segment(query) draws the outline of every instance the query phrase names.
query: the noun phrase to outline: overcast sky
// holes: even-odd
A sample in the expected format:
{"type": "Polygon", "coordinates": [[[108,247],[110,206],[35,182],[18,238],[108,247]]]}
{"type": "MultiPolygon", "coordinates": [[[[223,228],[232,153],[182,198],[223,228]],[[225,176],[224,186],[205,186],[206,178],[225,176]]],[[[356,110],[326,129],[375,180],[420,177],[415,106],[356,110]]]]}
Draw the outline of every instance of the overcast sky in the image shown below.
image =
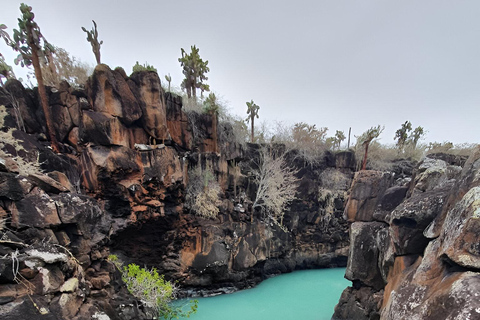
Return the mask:
{"type": "MultiPolygon", "coordinates": [[[[246,118],[246,101],[254,100],[260,107],[260,119],[290,123],[303,122],[329,128],[328,135],[334,135],[336,130],[347,131],[352,126],[352,135],[358,135],[370,127],[380,124],[385,126],[381,143],[393,143],[394,132],[407,120],[428,130],[426,141],[480,142],[480,0],[395,0],[262,1],[190,0],[161,1],[131,0],[106,1],[30,0],[28,4],[32,6],[42,33],[52,44],[64,48],[73,55],[93,65],[95,59],[81,26],[92,29],[92,19],[98,23],[99,38],[105,42],[101,48],[102,62],[112,67],[121,66],[129,73],[137,60],[141,63],[147,62],[157,68],[161,79],[170,72],[174,86],[182,82],[181,66],[178,62],[182,48],[188,49],[194,44],[199,47],[201,57],[209,62],[208,83],[213,91],[227,101],[232,113],[246,118]]],[[[17,24],[20,0],[1,0],[0,23],[6,24],[10,33],[17,24]]],[[[14,56],[2,41],[0,50],[12,65],[14,56]]]]}

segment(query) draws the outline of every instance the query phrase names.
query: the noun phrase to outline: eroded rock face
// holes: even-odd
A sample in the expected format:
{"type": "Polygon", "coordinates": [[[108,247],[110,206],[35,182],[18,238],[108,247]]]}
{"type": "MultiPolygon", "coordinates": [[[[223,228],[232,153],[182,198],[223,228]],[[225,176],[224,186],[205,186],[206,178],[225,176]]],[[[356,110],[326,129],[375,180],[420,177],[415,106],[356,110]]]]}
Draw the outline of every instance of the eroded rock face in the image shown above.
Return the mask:
{"type": "Polygon", "coordinates": [[[108,114],[90,111],[83,111],[82,124],[83,124],[80,136],[83,142],[91,142],[97,145],[109,146],[110,145],[119,145],[127,147],[131,147],[132,143],[132,138],[131,133],[121,122],[118,118],[108,114]]]}
{"type": "Polygon", "coordinates": [[[352,281],[360,281],[366,285],[378,290],[384,287],[384,283],[379,266],[379,245],[377,242],[377,233],[388,226],[386,224],[379,222],[356,222],[351,225],[350,234],[350,247],[347,267],[345,275],[346,278],[352,281]]]}
{"type": "Polygon", "coordinates": [[[479,241],[480,233],[479,212],[480,194],[478,174],[480,166],[480,148],[477,148],[466,162],[462,170],[455,165],[463,162],[453,157],[442,156],[423,160],[417,169],[410,190],[404,201],[389,212],[383,215],[388,224],[385,228],[371,231],[377,236],[377,244],[371,244],[372,240],[356,241],[369,246],[370,250],[379,249],[378,260],[382,277],[386,285],[380,288],[368,283],[372,278],[371,274],[365,271],[373,268],[372,263],[362,259],[363,247],[354,245],[356,238],[361,239],[357,221],[352,226],[352,244],[346,276],[354,280],[354,286],[345,290],[335,310],[334,319],[473,319],[480,318],[480,304],[477,298],[480,294],[480,271],[479,241]],[[371,295],[383,293],[378,305],[373,307],[371,301],[362,297],[361,291],[372,290],[371,295]],[[365,272],[358,272],[356,277],[351,276],[356,268],[365,272]]]}
{"type": "Polygon", "coordinates": [[[356,173],[355,176],[347,203],[345,209],[345,217],[349,222],[358,221],[372,221],[375,210],[379,201],[383,196],[388,187],[390,187],[392,183],[392,177],[391,173],[368,170],[364,170],[356,173]]]}
{"type": "Polygon", "coordinates": [[[128,125],[137,120],[142,116],[142,110],[138,101],[130,89],[126,81],[118,71],[113,71],[106,65],[100,64],[95,67],[94,72],[87,82],[87,91],[90,103],[96,112],[102,112],[121,119],[124,124],[128,125]]]}
{"type": "Polygon", "coordinates": [[[160,140],[169,140],[170,136],[168,131],[166,113],[166,105],[163,90],[157,73],[150,71],[139,71],[141,72],[136,72],[131,75],[129,84],[141,106],[143,115],[141,119],[145,131],[151,136],[160,140]]]}
{"type": "Polygon", "coordinates": [[[165,93],[166,107],[166,111],[167,127],[172,139],[176,144],[180,146],[186,150],[191,150],[193,145],[193,135],[191,127],[186,114],[182,109],[182,102],[181,97],[178,96],[169,92],[165,93]]]}

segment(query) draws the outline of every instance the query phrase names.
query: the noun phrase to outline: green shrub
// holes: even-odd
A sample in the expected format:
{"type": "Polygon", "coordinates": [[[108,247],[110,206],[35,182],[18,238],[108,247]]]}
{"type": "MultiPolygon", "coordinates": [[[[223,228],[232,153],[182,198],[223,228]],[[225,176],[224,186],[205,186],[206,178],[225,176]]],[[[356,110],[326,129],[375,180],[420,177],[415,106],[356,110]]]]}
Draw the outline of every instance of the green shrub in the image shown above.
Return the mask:
{"type": "Polygon", "coordinates": [[[159,275],[155,268],[149,269],[142,268],[133,263],[123,267],[117,256],[111,254],[108,258],[122,273],[122,279],[126,285],[129,292],[134,296],[139,299],[149,308],[154,312],[153,316],[159,319],[175,319],[187,317],[196,312],[198,307],[198,300],[193,300],[186,306],[173,305],[172,302],[176,297],[177,287],[171,282],[165,280],[163,275],[159,275]]]}
{"type": "Polygon", "coordinates": [[[140,65],[138,61],[136,61],[136,63],[133,67],[133,72],[146,71],[153,71],[157,73],[157,69],[151,65],[150,65],[147,63],[143,64],[145,65],[140,65]]]}

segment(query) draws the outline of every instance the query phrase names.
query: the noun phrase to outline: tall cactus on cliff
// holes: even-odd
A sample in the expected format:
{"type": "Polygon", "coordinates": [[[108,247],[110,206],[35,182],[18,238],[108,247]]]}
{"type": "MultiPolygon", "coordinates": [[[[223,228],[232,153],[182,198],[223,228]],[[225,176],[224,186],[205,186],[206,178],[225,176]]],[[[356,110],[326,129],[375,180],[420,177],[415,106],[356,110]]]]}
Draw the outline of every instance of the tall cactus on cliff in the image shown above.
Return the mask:
{"type": "Polygon", "coordinates": [[[182,57],[178,59],[183,69],[183,73],[185,77],[181,84],[182,88],[186,90],[188,98],[196,97],[196,89],[198,88],[202,90],[202,95],[204,91],[210,91],[209,86],[204,83],[209,78],[205,76],[210,70],[208,66],[208,61],[203,61],[200,57],[199,53],[199,49],[194,44],[191,48],[191,52],[189,55],[182,47],[181,50],[182,57]]]}
{"type": "Polygon", "coordinates": [[[247,122],[251,121],[251,141],[253,144],[254,140],[254,121],[255,117],[258,118],[259,118],[258,114],[259,108],[259,106],[255,104],[253,100],[250,101],[252,102],[246,102],[247,106],[247,114],[249,115],[246,120],[247,122]]]}
{"type": "Polygon", "coordinates": [[[213,146],[214,152],[218,152],[218,128],[217,130],[218,124],[218,115],[220,110],[220,106],[218,103],[216,95],[214,93],[210,93],[208,97],[205,100],[205,111],[211,115],[212,117],[212,126],[213,146]]]}
{"type": "Polygon", "coordinates": [[[379,125],[377,127],[373,127],[369,129],[360,136],[357,140],[357,144],[361,144],[364,148],[365,149],[364,158],[363,158],[361,170],[366,170],[366,166],[368,154],[368,149],[370,144],[374,139],[378,138],[381,133],[383,132],[384,128],[379,125]]]}
{"type": "Polygon", "coordinates": [[[19,29],[13,29],[13,41],[4,30],[6,27],[2,24],[2,31],[0,34],[7,44],[9,46],[19,54],[15,61],[16,65],[20,63],[22,67],[33,65],[34,70],[38,85],[38,93],[40,98],[40,102],[45,116],[46,122],[47,132],[50,138],[52,148],[55,152],[59,152],[59,148],[54,129],[50,111],[47,93],[44,85],[41,67],[40,63],[40,59],[46,60],[46,57],[54,51],[53,47],[43,36],[37,23],[33,20],[35,16],[32,11],[32,7],[22,3],[20,9],[22,16],[18,20],[19,29]]]}
{"type": "Polygon", "coordinates": [[[88,31],[83,27],[80,28],[86,33],[87,33],[87,41],[90,42],[91,46],[92,46],[92,50],[95,56],[97,64],[100,64],[101,62],[100,48],[103,43],[103,41],[98,42],[98,34],[96,21],[92,20],[94,27],[91,31],[88,31]]]}
{"type": "Polygon", "coordinates": [[[165,74],[165,78],[168,83],[168,92],[172,91],[171,90],[171,79],[172,81],[170,74],[166,75],[165,74]]]}

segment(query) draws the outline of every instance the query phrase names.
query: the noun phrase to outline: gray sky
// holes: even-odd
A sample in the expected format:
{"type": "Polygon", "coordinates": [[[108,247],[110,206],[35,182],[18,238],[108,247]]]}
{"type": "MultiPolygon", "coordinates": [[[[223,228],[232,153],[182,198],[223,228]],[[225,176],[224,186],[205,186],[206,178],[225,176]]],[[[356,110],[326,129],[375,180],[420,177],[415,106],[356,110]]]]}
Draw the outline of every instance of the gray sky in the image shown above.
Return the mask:
{"type": "MultiPolygon", "coordinates": [[[[415,127],[420,125],[429,131],[425,141],[480,142],[480,1],[476,0],[389,0],[268,1],[184,0],[167,1],[125,0],[67,1],[29,0],[28,4],[32,6],[42,33],[52,44],[62,47],[85,62],[94,63],[95,59],[81,26],[91,29],[93,19],[98,23],[99,37],[104,43],[101,49],[102,61],[111,67],[122,66],[129,73],[137,60],[141,63],[147,62],[157,68],[162,79],[170,72],[173,85],[179,86],[182,76],[178,60],[181,48],[189,49],[194,44],[199,47],[201,57],[209,62],[210,70],[208,83],[213,91],[227,101],[232,113],[246,118],[246,101],[254,100],[260,107],[260,119],[293,123],[301,121],[329,128],[329,136],[340,130],[358,135],[370,127],[380,124],[385,126],[381,143],[393,143],[394,132],[408,119],[415,127]]],[[[0,14],[0,23],[6,23],[9,33],[16,27],[20,1],[4,0],[0,14]]],[[[14,55],[2,41],[0,50],[12,65],[14,55]]]]}

